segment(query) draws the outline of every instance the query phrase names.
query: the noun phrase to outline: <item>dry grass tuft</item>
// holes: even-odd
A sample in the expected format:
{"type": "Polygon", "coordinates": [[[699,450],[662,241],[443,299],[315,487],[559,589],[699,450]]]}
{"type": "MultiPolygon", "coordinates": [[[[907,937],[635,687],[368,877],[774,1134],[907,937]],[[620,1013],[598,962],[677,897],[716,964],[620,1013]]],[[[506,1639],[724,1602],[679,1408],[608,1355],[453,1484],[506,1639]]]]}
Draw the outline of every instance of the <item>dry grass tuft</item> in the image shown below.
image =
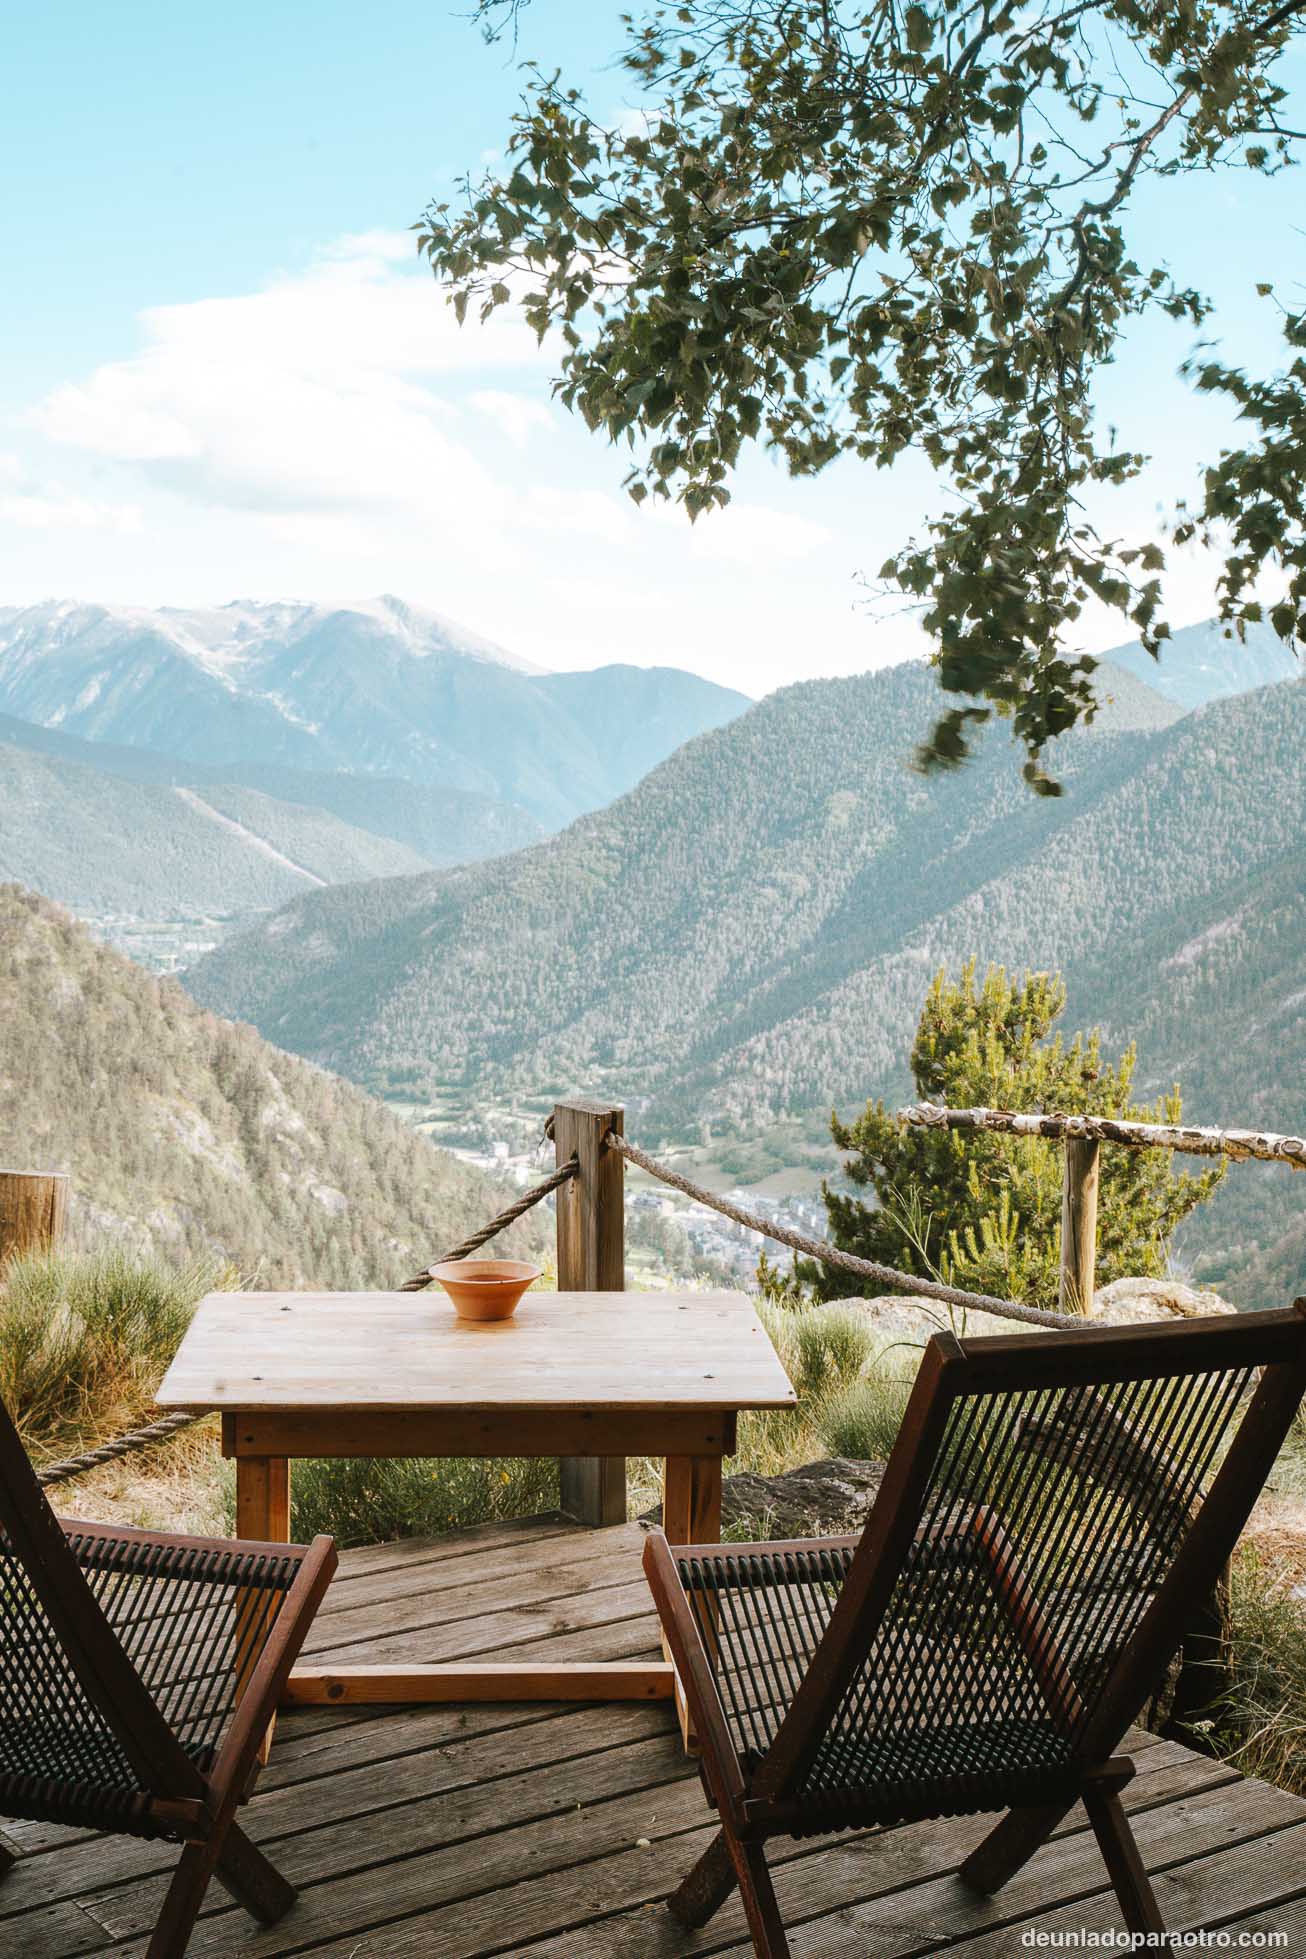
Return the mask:
{"type": "Polygon", "coordinates": [[[37,1460],[84,1448],[147,1420],[158,1384],[204,1291],[236,1284],[235,1276],[209,1261],[172,1268],[162,1262],[113,1251],[84,1255],[42,1254],[16,1258],[6,1265],[0,1285],[0,1393],[37,1460]]]}
{"type": "Polygon", "coordinates": [[[1306,1601],[1296,1593],[1303,1546],[1299,1539],[1288,1564],[1275,1561],[1263,1539],[1251,1539],[1241,1545],[1231,1572],[1230,1621],[1231,1684],[1216,1709],[1211,1737],[1222,1757],[1245,1774],[1260,1778],[1299,1795],[1306,1795],[1306,1601]]]}
{"type": "Polygon", "coordinates": [[[181,1531],[187,1534],[222,1536],[231,1534],[234,1516],[234,1474],[220,1454],[220,1423],[215,1419],[184,1431],[168,1442],[97,1469],[50,1492],[57,1514],[150,1529],[181,1531]]]}

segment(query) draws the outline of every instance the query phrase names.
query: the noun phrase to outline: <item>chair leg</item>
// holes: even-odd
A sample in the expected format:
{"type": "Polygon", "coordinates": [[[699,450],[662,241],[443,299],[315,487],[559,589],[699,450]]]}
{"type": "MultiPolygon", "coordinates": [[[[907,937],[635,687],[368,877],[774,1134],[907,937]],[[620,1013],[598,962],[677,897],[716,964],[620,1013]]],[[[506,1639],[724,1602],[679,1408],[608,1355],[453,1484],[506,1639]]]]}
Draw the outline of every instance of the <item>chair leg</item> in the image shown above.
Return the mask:
{"type": "Polygon", "coordinates": [[[1126,1930],[1140,1934],[1163,1934],[1166,1929],[1148,1876],[1131,1829],[1117,1794],[1088,1786],[1083,1795],[1084,1805],[1101,1850],[1125,1920],[1126,1930]]]}
{"type": "Polygon", "coordinates": [[[757,1959],[792,1959],[762,1844],[756,1842],[734,1843],[728,1844],[734,1861],[743,1906],[757,1959]]]}
{"type": "Polygon", "coordinates": [[[1048,1839],[1073,1806],[1073,1801],[1009,1811],[961,1865],[959,1875],[969,1887],[987,1896],[996,1892],[1016,1874],[1048,1839]]]}
{"type": "Polygon", "coordinates": [[[163,1907],[148,1945],[146,1959],[183,1959],[211,1878],[216,1859],[214,1845],[206,1842],[186,1844],[174,1873],[163,1907]]]}
{"type": "Polygon", "coordinates": [[[790,1959],[790,1951],[762,1844],[740,1841],[723,1828],[667,1901],[670,1914],[686,1929],[697,1929],[710,1919],[738,1886],[757,1959],[790,1959]]]}
{"type": "Polygon", "coordinates": [[[720,1831],[667,1901],[668,1908],[678,1923],[687,1929],[697,1929],[707,1922],[722,1906],[738,1884],[738,1878],[724,1831],[720,1831]]]}
{"type": "Polygon", "coordinates": [[[298,1895],[295,1886],[281,1875],[266,1856],[237,1825],[232,1824],[225,1836],[217,1862],[217,1875],[224,1886],[250,1914],[266,1924],[276,1923],[288,1911],[298,1895]]]}
{"type": "Polygon", "coordinates": [[[219,1840],[188,1844],[183,1850],[147,1951],[146,1959],[183,1959],[212,1876],[216,1873],[226,1889],[255,1917],[265,1924],[276,1923],[298,1896],[294,1887],[277,1872],[263,1853],[233,1823],[219,1840]]]}

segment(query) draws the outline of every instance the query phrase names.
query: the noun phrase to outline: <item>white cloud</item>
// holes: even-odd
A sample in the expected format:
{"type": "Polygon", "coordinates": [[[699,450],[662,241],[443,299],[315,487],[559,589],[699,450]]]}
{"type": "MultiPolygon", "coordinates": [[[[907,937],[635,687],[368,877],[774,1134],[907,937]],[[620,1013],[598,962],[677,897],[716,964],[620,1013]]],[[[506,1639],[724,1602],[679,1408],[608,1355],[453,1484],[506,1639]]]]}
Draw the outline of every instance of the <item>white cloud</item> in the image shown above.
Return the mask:
{"type": "Polygon", "coordinates": [[[0,457],[0,522],[8,522],[23,529],[40,531],[68,528],[129,532],[140,528],[141,512],[134,504],[90,497],[30,474],[18,456],[3,453],[0,457]]]}
{"type": "Polygon", "coordinates": [[[491,389],[476,390],[469,398],[470,405],[492,422],[518,447],[525,446],[532,431],[538,429],[547,431],[553,426],[553,418],[544,402],[536,396],[512,393],[491,389]]]}
{"type": "MultiPolygon", "coordinates": [[[[794,562],[807,557],[830,543],[831,534],[824,525],[793,513],[753,503],[733,501],[722,509],[701,516],[690,532],[690,552],[695,558],[712,563],[741,566],[794,562]]],[[[658,501],[644,507],[662,524],[684,526],[687,521],[684,510],[674,504],[658,501]]]]}
{"type": "Polygon", "coordinates": [[[341,239],[254,291],[145,309],[138,350],[63,382],[26,413],[27,480],[0,484],[0,515],[26,528],[81,524],[77,554],[26,549],[5,597],[70,590],[125,602],[194,604],[243,595],[324,597],[344,591],[395,590],[451,613],[526,656],[572,668],[614,658],[685,664],[756,693],[787,679],[879,663],[890,650],[851,607],[863,539],[850,537],[847,496],[834,485],[793,487],[757,458],[745,464],[731,506],[690,526],[682,509],[630,503],[621,486],[629,461],[550,402],[554,353],[508,313],[459,327],[405,233],[373,231],[341,239]],[[141,525],[141,546],[113,545],[109,526],[141,525]]]}
{"type": "MultiPolygon", "coordinates": [[[[139,468],[156,487],[197,502],[284,517],[317,513],[467,527],[501,524],[521,497],[510,481],[497,481],[460,428],[457,394],[471,375],[528,368],[543,380],[542,358],[531,333],[507,318],[460,328],[421,267],[397,264],[402,237],[376,232],[338,242],[297,277],[283,276],[255,294],[150,309],[142,317],[146,346],[132,359],[108,363],[51,393],[32,414],[33,425],[53,441],[139,468]]],[[[481,413],[517,439],[548,412],[528,396],[482,389],[470,398],[481,413]]],[[[565,499],[554,505],[558,522],[568,522],[565,499]]]]}

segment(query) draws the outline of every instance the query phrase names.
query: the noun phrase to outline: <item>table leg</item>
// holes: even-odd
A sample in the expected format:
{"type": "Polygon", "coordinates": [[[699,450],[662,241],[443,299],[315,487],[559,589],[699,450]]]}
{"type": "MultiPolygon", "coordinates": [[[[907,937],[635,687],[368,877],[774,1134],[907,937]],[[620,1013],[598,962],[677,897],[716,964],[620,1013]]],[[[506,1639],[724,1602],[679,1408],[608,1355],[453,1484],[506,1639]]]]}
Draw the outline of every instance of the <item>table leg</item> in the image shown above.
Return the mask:
{"type": "MultiPolygon", "coordinates": [[[[236,1460],[236,1536],[241,1539],[288,1544],[290,1540],[290,1501],[289,1462],[285,1458],[238,1456],[236,1460]]],[[[261,1649],[261,1639],[249,1637],[255,1631],[249,1618],[258,1608],[254,1596],[238,1605],[238,1654],[237,1695],[243,1692],[261,1649]]],[[[272,1740],[274,1722],[270,1722],[260,1748],[259,1761],[266,1764],[272,1740]]]]}
{"type": "MultiPolygon", "coordinates": [[[[714,1543],[720,1540],[722,1488],[722,1459],[718,1456],[667,1456],[664,1466],[663,1528],[671,1544],[714,1543]]],[[[675,1705],[686,1752],[697,1753],[697,1740],[683,1692],[676,1678],[675,1705]]],[[[671,1658],[664,1636],[662,1644],[665,1658],[671,1658]]]]}

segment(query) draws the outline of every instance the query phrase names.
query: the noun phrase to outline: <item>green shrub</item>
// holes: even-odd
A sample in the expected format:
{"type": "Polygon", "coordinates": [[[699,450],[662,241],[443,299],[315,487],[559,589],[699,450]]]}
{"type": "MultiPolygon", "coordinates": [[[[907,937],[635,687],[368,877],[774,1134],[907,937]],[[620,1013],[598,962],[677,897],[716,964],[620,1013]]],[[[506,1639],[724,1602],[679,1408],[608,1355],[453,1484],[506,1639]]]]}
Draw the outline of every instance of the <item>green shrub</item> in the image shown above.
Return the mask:
{"type": "Polygon", "coordinates": [[[793,1316],[790,1339],[793,1361],[792,1378],[801,1398],[820,1401],[856,1382],[878,1346],[875,1330],[866,1314],[854,1308],[835,1305],[814,1308],[793,1316]]]}
{"type": "Polygon", "coordinates": [[[233,1283],[233,1275],[204,1260],[173,1269],[160,1260],[111,1249],[90,1255],[40,1254],[11,1259],[0,1278],[0,1393],[29,1445],[40,1451],[97,1441],[134,1424],[151,1405],[153,1395],[203,1292],[233,1283]]]}
{"type": "Polygon", "coordinates": [[[911,1390],[911,1382],[882,1370],[847,1384],[816,1413],[816,1427],[826,1454],[859,1460],[886,1460],[898,1432],[911,1390]]]}
{"type": "Polygon", "coordinates": [[[394,1459],[345,1458],[296,1461],[292,1474],[292,1536],[301,1543],[320,1532],[333,1535],[341,1547],[456,1531],[486,1522],[534,1514],[557,1508],[559,1498],[557,1460],[504,1458],[394,1459]]]}
{"type": "MultiPolygon", "coordinates": [[[[854,1191],[824,1186],[830,1236],[843,1250],[904,1272],[1053,1309],[1059,1305],[1062,1151],[1046,1139],[901,1126],[892,1110],[877,1100],[850,1123],[832,1118],[832,1133],[854,1191]],[[875,1202],[862,1202],[855,1190],[870,1190],[875,1202]]],[[[1147,1106],[1133,1101],[1134,1051],[1129,1047],[1114,1064],[1102,1055],[1098,1031],[1066,1038],[1054,1029],[1067,999],[1062,979],[1042,972],[1013,979],[995,966],[979,981],[972,961],[955,982],[939,971],[922,1009],[911,1057],[916,1099],[958,1107],[982,1105],[1179,1123],[1183,1108],[1178,1089],[1147,1106]]],[[[1167,1151],[1106,1150],[1102,1155],[1097,1220],[1097,1280],[1166,1273],[1172,1234],[1224,1176],[1224,1164],[1194,1176],[1176,1169],[1167,1151]]],[[[802,1261],[798,1276],[827,1298],[851,1294],[857,1283],[840,1269],[802,1261]]]]}

